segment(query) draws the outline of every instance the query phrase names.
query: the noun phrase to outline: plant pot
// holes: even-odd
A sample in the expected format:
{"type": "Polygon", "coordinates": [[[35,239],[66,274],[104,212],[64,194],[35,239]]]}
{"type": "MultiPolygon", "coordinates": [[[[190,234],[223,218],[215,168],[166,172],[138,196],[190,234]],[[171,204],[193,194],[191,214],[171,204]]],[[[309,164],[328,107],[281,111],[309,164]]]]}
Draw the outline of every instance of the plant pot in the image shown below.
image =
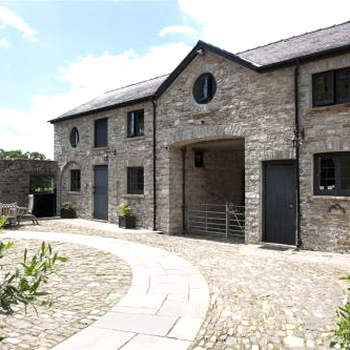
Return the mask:
{"type": "Polygon", "coordinates": [[[125,228],[127,229],[136,228],[136,217],[134,216],[129,215],[127,216],[119,216],[119,227],[125,228]]]}
{"type": "Polygon", "coordinates": [[[65,208],[61,208],[60,213],[61,218],[76,218],[76,213],[74,209],[72,208],[67,209],[65,208]]]}

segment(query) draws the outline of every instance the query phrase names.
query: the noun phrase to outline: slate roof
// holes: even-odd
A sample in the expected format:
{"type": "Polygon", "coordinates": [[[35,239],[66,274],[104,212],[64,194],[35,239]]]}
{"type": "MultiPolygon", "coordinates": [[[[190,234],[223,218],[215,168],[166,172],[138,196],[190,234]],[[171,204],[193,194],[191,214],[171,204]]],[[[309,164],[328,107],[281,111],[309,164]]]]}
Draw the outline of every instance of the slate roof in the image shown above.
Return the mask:
{"type": "Polygon", "coordinates": [[[265,66],[284,62],[293,59],[310,55],[314,55],[323,51],[330,50],[348,45],[350,44],[350,21],[344,23],[321,29],[299,35],[242,52],[235,54],[241,58],[248,60],[260,66],[265,66]]]}
{"type": "Polygon", "coordinates": [[[110,91],[92,100],[69,111],[57,118],[49,121],[52,123],[104,110],[149,100],[163,93],[183,70],[197,55],[199,49],[203,49],[212,52],[232,61],[259,72],[263,72],[264,70],[273,69],[290,64],[295,64],[296,60],[303,61],[325,56],[336,53],[346,52],[350,52],[350,21],[344,23],[306,33],[235,54],[226,51],[202,41],[198,41],[196,45],[172,73],[110,91]]]}
{"type": "Polygon", "coordinates": [[[164,75],[155,78],[109,91],[88,102],[77,107],[50,121],[53,122],[64,120],[74,115],[80,115],[90,113],[94,111],[100,111],[134,103],[137,103],[151,99],[158,88],[167,77],[169,75],[164,75]]]}

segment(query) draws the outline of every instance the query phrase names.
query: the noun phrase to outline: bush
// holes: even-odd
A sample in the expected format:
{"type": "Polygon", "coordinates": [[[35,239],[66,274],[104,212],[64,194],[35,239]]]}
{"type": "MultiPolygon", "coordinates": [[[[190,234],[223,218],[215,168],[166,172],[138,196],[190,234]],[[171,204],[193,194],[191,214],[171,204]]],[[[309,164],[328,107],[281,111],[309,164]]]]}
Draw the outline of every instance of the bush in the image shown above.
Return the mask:
{"type": "Polygon", "coordinates": [[[76,212],[74,207],[73,207],[71,203],[67,202],[66,202],[62,204],[60,212],[61,218],[76,218],[76,212]]]}
{"type": "MultiPolygon", "coordinates": [[[[338,320],[337,323],[337,327],[334,333],[333,339],[331,343],[332,346],[337,346],[343,349],[350,350],[350,286],[347,289],[348,296],[347,294],[345,301],[344,306],[338,308],[337,313],[338,320]]],[[[350,283],[350,275],[347,276],[340,279],[350,283]]]]}
{"type": "Polygon", "coordinates": [[[131,207],[126,203],[121,204],[119,207],[118,207],[120,215],[123,216],[129,216],[131,213],[131,207]]]}
{"type": "MultiPolygon", "coordinates": [[[[7,273],[0,282],[0,312],[6,314],[13,314],[13,305],[23,304],[26,311],[29,304],[36,310],[35,303],[40,302],[40,304],[50,306],[51,302],[46,293],[40,290],[41,285],[47,283],[50,275],[55,272],[55,266],[57,262],[64,262],[68,259],[53,252],[51,245],[42,241],[41,246],[31,259],[28,259],[28,252],[25,248],[23,262],[17,267],[13,273],[7,273]]],[[[13,246],[13,242],[4,243],[0,241],[0,258],[3,258],[13,246]]],[[[4,219],[0,221],[0,231],[5,221],[4,219]]]]}

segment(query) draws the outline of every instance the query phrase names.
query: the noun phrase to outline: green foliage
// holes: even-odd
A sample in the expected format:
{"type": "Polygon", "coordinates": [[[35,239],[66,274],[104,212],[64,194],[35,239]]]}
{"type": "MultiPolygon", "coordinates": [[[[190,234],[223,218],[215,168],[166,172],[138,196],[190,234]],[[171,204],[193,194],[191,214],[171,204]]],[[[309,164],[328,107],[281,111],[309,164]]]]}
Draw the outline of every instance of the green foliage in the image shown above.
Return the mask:
{"type": "Polygon", "coordinates": [[[126,203],[121,204],[118,208],[119,212],[121,216],[129,216],[131,213],[131,207],[126,203]]]}
{"type": "Polygon", "coordinates": [[[24,152],[21,150],[16,150],[6,151],[2,149],[0,149],[0,159],[2,160],[15,159],[19,159],[38,160],[45,160],[46,158],[47,157],[43,154],[38,152],[24,152]]]}
{"type": "MultiPolygon", "coordinates": [[[[46,293],[40,290],[41,285],[47,283],[51,274],[55,272],[55,267],[57,262],[66,262],[67,258],[59,256],[57,252],[53,252],[51,245],[43,241],[41,246],[32,258],[28,258],[28,252],[26,248],[24,252],[23,262],[17,267],[13,273],[7,273],[0,282],[0,312],[7,314],[13,313],[13,305],[23,304],[26,310],[29,304],[36,310],[35,303],[41,300],[41,304],[50,306],[51,302],[46,293]]],[[[0,258],[3,258],[8,251],[13,247],[13,242],[4,243],[0,241],[0,258]]],[[[3,219],[0,223],[0,230],[4,223],[3,219]]]]}
{"type": "Polygon", "coordinates": [[[63,209],[70,210],[74,210],[74,208],[70,202],[64,202],[63,204],[62,202],[61,208],[63,209]]]}
{"type": "MultiPolygon", "coordinates": [[[[338,308],[337,313],[338,320],[337,323],[337,328],[334,332],[334,336],[330,346],[338,345],[342,349],[350,350],[350,285],[347,289],[348,294],[346,298],[345,305],[338,308]]],[[[340,279],[350,283],[350,275],[347,276],[340,279]]]]}
{"type": "Polygon", "coordinates": [[[49,176],[31,176],[30,179],[30,193],[52,193],[53,191],[52,178],[49,176]]]}

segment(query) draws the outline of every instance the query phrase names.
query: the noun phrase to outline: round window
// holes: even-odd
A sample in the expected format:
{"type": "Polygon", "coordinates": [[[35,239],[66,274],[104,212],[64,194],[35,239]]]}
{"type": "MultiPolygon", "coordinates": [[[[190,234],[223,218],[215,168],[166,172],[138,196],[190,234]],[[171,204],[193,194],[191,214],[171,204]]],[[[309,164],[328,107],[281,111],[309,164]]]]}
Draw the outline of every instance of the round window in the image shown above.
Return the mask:
{"type": "Polygon", "coordinates": [[[204,104],[209,102],[210,101],[211,101],[215,94],[216,90],[216,83],[215,79],[213,75],[209,73],[205,73],[201,75],[200,75],[195,82],[193,88],[193,95],[196,102],[200,104],[204,104]]]}
{"type": "Polygon", "coordinates": [[[73,148],[74,148],[78,145],[79,141],[79,133],[77,128],[75,127],[73,127],[70,133],[70,143],[73,148]]]}

